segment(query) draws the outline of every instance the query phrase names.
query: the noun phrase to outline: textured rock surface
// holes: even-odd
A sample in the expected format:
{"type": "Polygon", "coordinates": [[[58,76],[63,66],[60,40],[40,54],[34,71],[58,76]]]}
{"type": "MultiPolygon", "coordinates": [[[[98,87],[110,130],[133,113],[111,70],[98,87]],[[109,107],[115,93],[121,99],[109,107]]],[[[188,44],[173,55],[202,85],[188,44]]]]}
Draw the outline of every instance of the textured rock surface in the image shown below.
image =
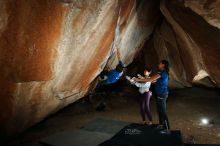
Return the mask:
{"type": "Polygon", "coordinates": [[[169,60],[171,64],[171,74],[170,87],[180,87],[191,86],[193,83],[200,84],[211,87],[220,85],[220,71],[219,67],[220,61],[220,37],[219,20],[220,22],[219,13],[220,8],[219,1],[203,0],[199,1],[195,0],[177,1],[169,1],[167,0],[160,3],[160,9],[165,18],[161,24],[157,28],[154,33],[153,38],[145,48],[144,53],[145,55],[149,50],[155,52],[157,60],[153,59],[153,64],[149,55],[146,55],[145,60],[146,64],[154,65],[156,61],[165,58],[169,60]]]}
{"type": "Polygon", "coordinates": [[[8,0],[0,0],[0,65],[1,69],[0,84],[0,96],[1,100],[0,107],[0,116],[1,134],[5,135],[5,131],[10,134],[19,132],[39,121],[48,115],[77,100],[85,95],[91,83],[102,70],[106,66],[113,68],[116,64],[117,60],[114,49],[118,47],[122,53],[122,60],[126,65],[130,64],[135,56],[140,50],[147,39],[152,32],[159,15],[159,3],[154,0],[144,1],[146,0],[85,0],[81,1],[75,0],[37,0],[22,0],[18,1],[8,0]]]}
{"type": "Polygon", "coordinates": [[[171,62],[170,83],[170,87],[180,87],[192,86],[193,83],[201,84],[212,87],[220,85],[220,71],[219,67],[220,61],[220,18],[219,14],[220,6],[220,2],[216,0],[182,0],[174,1],[164,0],[160,2],[155,0],[39,0],[21,0],[17,1],[11,0],[0,0],[0,65],[1,69],[0,84],[0,116],[1,134],[9,133],[8,134],[20,132],[49,115],[84,96],[97,76],[105,67],[114,68],[117,62],[115,48],[120,48],[123,62],[127,65],[131,64],[139,52],[142,52],[140,63],[144,62],[146,66],[150,66],[155,67],[159,60],[163,59],[167,59],[171,62]],[[160,18],[162,12],[164,19],[160,18]]]}

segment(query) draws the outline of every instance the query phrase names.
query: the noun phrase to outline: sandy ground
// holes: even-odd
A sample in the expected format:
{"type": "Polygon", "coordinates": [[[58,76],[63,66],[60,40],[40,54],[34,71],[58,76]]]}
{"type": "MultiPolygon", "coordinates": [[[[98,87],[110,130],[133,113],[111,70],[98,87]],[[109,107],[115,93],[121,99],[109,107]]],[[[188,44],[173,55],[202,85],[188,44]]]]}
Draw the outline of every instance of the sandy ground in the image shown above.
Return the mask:
{"type": "MultiPolygon", "coordinates": [[[[18,137],[10,141],[7,145],[20,146],[39,146],[38,140],[49,135],[63,131],[68,130],[74,129],[78,129],[84,125],[88,122],[98,117],[100,117],[137,123],[141,121],[139,110],[139,103],[137,90],[133,87],[127,86],[122,91],[115,93],[109,93],[106,95],[108,99],[108,106],[106,112],[101,112],[95,111],[95,107],[98,102],[100,97],[98,96],[93,97],[92,104],[88,102],[86,97],[82,100],[75,103],[62,110],[46,119],[42,122],[31,128],[27,130],[22,134],[18,137]]],[[[178,129],[182,131],[184,142],[188,143],[211,144],[220,144],[220,94],[219,90],[215,89],[216,90],[210,89],[194,87],[195,88],[191,88],[175,90],[170,91],[168,103],[168,113],[171,125],[171,129],[178,129]],[[200,125],[200,119],[204,117],[214,121],[214,124],[203,126],[205,125],[200,125]]],[[[154,97],[152,97],[151,103],[151,107],[153,115],[154,123],[157,123],[158,119],[157,118],[156,106],[154,97]]]]}

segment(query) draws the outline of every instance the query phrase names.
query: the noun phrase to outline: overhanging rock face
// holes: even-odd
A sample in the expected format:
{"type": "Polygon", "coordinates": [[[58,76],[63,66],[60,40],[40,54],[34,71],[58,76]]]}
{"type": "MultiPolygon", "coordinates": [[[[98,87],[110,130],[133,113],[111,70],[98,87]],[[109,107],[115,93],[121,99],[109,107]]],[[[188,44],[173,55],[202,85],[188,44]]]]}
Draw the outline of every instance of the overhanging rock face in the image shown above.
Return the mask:
{"type": "Polygon", "coordinates": [[[9,0],[0,0],[0,64],[1,68],[0,85],[0,116],[1,134],[19,132],[27,128],[51,114],[84,96],[88,91],[92,83],[104,67],[114,68],[118,61],[116,57],[115,48],[119,48],[122,56],[122,61],[128,66],[140,51],[142,54],[141,63],[154,68],[160,59],[167,59],[171,62],[170,83],[170,87],[176,88],[190,86],[194,83],[201,84],[211,87],[220,85],[220,71],[219,67],[220,61],[220,11],[220,2],[207,0],[184,0],[174,1],[164,0],[160,1],[152,0],[36,0],[21,0],[17,1],[9,0]]]}
{"type": "Polygon", "coordinates": [[[0,111],[0,118],[1,132],[14,133],[19,132],[39,121],[48,115],[77,100],[86,94],[90,84],[103,69],[106,65],[110,68],[114,68],[117,62],[115,52],[115,48],[120,48],[123,62],[127,65],[130,64],[152,32],[160,14],[159,9],[159,3],[154,0],[144,1],[146,0],[118,0],[85,0],[81,1],[69,0],[27,0],[14,1],[12,0],[1,0],[0,5],[0,63],[1,67],[0,86],[0,96],[1,100],[0,111]]]}

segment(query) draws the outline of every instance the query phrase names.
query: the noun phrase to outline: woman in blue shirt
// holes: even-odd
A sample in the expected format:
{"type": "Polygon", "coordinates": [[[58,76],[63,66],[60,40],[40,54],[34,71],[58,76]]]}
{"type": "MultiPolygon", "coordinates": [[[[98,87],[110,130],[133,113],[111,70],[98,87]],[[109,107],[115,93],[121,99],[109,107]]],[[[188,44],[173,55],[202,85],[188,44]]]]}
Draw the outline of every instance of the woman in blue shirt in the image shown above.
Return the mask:
{"type": "Polygon", "coordinates": [[[155,86],[155,90],[157,98],[157,106],[159,118],[159,124],[161,124],[157,127],[164,130],[160,132],[163,134],[166,134],[170,128],[169,122],[166,110],[166,103],[168,96],[168,90],[169,72],[169,62],[166,60],[161,60],[158,66],[158,70],[159,70],[157,74],[149,78],[139,79],[140,78],[135,78],[135,81],[142,82],[156,81],[155,86]]]}

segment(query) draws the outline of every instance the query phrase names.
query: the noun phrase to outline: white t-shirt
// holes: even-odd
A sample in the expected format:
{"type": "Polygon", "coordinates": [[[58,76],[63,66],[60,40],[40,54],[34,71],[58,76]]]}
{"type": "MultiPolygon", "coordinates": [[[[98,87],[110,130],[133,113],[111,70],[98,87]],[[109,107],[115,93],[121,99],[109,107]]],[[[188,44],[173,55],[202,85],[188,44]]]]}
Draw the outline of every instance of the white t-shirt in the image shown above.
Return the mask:
{"type": "Polygon", "coordinates": [[[139,87],[139,92],[142,94],[149,91],[150,85],[151,87],[151,82],[147,82],[141,83],[137,82],[132,79],[130,79],[126,78],[132,83],[130,84],[133,84],[138,87],[139,87]]]}

